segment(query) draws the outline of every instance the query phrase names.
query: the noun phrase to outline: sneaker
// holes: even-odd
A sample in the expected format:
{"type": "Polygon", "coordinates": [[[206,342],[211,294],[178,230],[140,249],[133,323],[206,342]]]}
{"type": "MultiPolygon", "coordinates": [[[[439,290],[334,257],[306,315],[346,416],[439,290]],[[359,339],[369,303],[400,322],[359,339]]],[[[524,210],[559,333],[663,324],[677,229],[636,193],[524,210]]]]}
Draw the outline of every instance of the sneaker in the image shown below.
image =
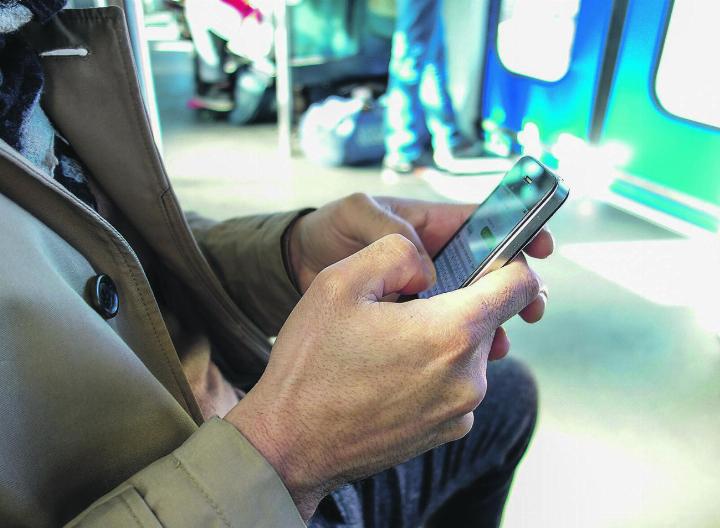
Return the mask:
{"type": "Polygon", "coordinates": [[[227,83],[220,83],[218,84],[208,85],[202,92],[195,95],[188,103],[189,107],[195,109],[203,109],[211,111],[224,113],[231,112],[234,108],[234,102],[232,96],[229,91],[227,83]]]}
{"type": "Polygon", "coordinates": [[[512,161],[507,158],[501,157],[486,150],[482,141],[471,141],[464,138],[459,144],[451,148],[449,152],[444,153],[436,152],[434,156],[434,160],[438,167],[454,175],[464,175],[505,172],[509,170],[512,166],[512,161]]]}
{"type": "Polygon", "coordinates": [[[484,143],[480,141],[473,141],[463,138],[460,143],[451,149],[452,156],[457,159],[466,159],[482,157],[488,154],[484,146],[484,143]]]}
{"type": "Polygon", "coordinates": [[[411,161],[399,159],[386,155],[382,164],[383,170],[388,170],[400,175],[409,175],[414,173],[417,171],[427,169],[437,169],[437,167],[430,152],[424,151],[419,157],[411,161]]]}

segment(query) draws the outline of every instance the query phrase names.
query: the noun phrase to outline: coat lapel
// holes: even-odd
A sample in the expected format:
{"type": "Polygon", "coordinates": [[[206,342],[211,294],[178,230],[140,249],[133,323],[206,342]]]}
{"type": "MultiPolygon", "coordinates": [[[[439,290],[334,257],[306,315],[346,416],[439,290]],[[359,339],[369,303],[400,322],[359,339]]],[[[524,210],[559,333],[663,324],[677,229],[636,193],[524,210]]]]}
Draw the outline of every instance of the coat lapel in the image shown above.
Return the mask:
{"type": "Polygon", "coordinates": [[[29,27],[26,36],[37,51],[46,52],[63,48],[88,50],[86,55],[67,56],[45,53],[43,64],[46,74],[46,86],[42,104],[55,125],[70,142],[77,153],[91,171],[95,180],[114,201],[117,206],[168,267],[191,289],[207,313],[209,319],[228,340],[244,350],[249,369],[260,370],[268,358],[269,348],[267,338],[237,307],[227,294],[197,246],[171,187],[151,134],[151,130],[136,78],[125,20],[119,8],[65,10],[48,25],[29,27]]]}
{"type": "MultiPolygon", "coordinates": [[[[96,272],[109,274],[116,282],[121,297],[122,309],[115,318],[108,322],[132,349],[152,374],[198,423],[202,423],[202,416],[189,386],[143,270],[135,254],[125,241],[104,219],[55,181],[48,178],[4,142],[0,140],[0,191],[48,226],[84,256],[96,272]]],[[[102,347],[103,343],[99,341],[96,346],[102,347]]]]}

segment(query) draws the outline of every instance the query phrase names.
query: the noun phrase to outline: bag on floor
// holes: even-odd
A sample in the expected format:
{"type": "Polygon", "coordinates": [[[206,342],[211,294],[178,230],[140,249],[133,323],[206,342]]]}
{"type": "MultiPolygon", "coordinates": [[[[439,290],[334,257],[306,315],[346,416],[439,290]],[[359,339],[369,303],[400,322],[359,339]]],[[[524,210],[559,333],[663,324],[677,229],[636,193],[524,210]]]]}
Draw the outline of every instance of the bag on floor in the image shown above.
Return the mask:
{"type": "Polygon", "coordinates": [[[299,126],[300,146],[306,157],[321,164],[334,166],[347,165],[360,165],[376,163],[382,159],[385,153],[384,140],[384,106],[381,100],[360,96],[348,98],[331,96],[321,102],[311,105],[302,117],[299,126]]]}

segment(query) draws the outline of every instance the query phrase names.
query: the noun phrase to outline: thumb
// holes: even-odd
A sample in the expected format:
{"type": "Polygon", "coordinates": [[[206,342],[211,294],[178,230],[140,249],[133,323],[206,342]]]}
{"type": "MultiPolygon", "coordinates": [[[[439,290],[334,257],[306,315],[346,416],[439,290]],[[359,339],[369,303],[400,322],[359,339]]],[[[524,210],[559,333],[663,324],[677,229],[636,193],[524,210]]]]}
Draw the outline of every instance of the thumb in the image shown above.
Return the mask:
{"type": "Polygon", "coordinates": [[[524,257],[521,253],[507,265],[482,277],[467,287],[433,297],[427,300],[431,303],[438,303],[451,317],[458,319],[453,323],[465,326],[469,324],[482,331],[495,330],[506,321],[518,313],[535,299],[538,294],[540,286],[540,279],[528,266],[524,257]],[[481,322],[484,324],[472,324],[481,322]]]}
{"type": "Polygon", "coordinates": [[[404,294],[414,294],[429,287],[423,260],[416,246],[404,236],[397,234],[390,234],[369,245],[358,252],[327,268],[326,271],[337,277],[338,285],[343,291],[358,297],[363,297],[376,301],[387,295],[395,293],[404,294]]]}

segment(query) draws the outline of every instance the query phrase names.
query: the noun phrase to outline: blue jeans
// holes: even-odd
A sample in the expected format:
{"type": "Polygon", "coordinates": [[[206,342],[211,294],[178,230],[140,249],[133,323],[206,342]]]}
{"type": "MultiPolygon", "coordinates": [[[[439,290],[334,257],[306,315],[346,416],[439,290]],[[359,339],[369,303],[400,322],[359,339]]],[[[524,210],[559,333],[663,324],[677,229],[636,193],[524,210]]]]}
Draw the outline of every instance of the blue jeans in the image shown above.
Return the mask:
{"type": "Polygon", "coordinates": [[[386,115],[386,152],[393,161],[411,162],[419,157],[431,138],[435,152],[447,151],[461,140],[450,98],[446,87],[447,81],[444,35],[442,16],[442,0],[397,0],[397,18],[389,67],[389,79],[386,115]]]}
{"type": "Polygon", "coordinates": [[[324,499],[309,524],[309,528],[417,528],[422,525],[429,527],[475,528],[498,527],[515,469],[526,449],[534,429],[537,413],[537,395],[535,383],[527,368],[512,358],[489,364],[487,396],[475,412],[475,423],[470,433],[462,439],[439,447],[397,466],[366,479],[339,489],[324,499]]]}

